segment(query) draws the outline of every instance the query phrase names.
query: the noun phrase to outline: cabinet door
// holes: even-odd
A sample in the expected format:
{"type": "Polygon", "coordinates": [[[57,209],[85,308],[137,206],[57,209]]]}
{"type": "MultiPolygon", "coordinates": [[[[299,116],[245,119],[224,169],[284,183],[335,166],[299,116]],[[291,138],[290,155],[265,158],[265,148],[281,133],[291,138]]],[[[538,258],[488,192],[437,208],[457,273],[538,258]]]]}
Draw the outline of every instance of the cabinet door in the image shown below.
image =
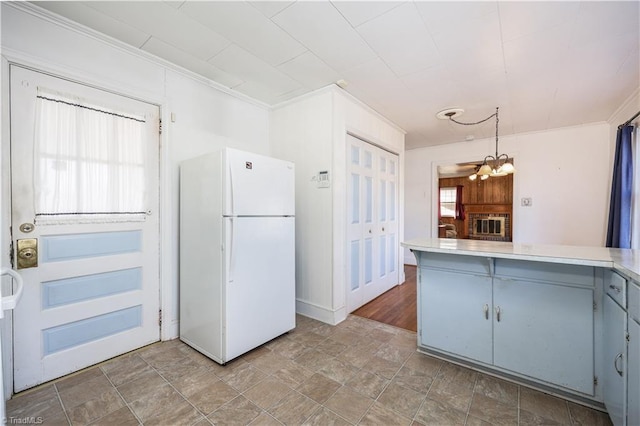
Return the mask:
{"type": "Polygon", "coordinates": [[[494,364],[499,367],[590,395],[594,394],[593,301],[593,289],[572,287],[521,280],[502,279],[495,277],[494,282],[494,364]]]}
{"type": "Polygon", "coordinates": [[[423,268],[421,270],[420,305],[418,309],[421,314],[419,344],[475,360],[490,364],[492,360],[491,281],[491,277],[456,273],[423,268]]]}
{"type": "Polygon", "coordinates": [[[625,386],[624,367],[625,341],[624,337],[625,331],[626,314],[622,308],[613,301],[609,296],[604,296],[604,366],[603,370],[604,378],[604,402],[607,410],[612,421],[615,426],[620,426],[624,424],[625,386]]]}
{"type": "Polygon", "coordinates": [[[628,426],[635,425],[640,425],[640,325],[629,318],[628,328],[629,338],[628,348],[627,369],[628,388],[627,421],[628,426]]]}

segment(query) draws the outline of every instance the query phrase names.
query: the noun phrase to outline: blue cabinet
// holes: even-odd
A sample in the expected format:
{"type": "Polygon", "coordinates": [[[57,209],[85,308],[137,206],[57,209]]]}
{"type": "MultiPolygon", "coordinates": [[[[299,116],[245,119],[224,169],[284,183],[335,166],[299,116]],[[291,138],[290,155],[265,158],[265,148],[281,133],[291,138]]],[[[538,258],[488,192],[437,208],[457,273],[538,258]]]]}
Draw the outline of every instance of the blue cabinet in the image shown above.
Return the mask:
{"type": "Polygon", "coordinates": [[[545,391],[568,395],[597,404],[604,404],[615,426],[640,426],[640,285],[635,257],[625,264],[611,263],[610,252],[569,248],[499,244],[493,245],[472,241],[418,240],[404,246],[411,248],[418,261],[418,304],[419,348],[427,353],[451,359],[508,379],[517,379],[528,385],[536,384],[545,391]]]}
{"type": "Polygon", "coordinates": [[[594,268],[576,265],[569,265],[422,252],[418,254],[419,268],[418,298],[419,346],[425,349],[480,364],[497,372],[502,372],[590,397],[594,397],[594,268]]]}
{"type": "Polygon", "coordinates": [[[604,342],[604,403],[614,426],[621,426],[625,424],[625,401],[626,387],[625,376],[626,344],[625,334],[626,324],[626,312],[608,294],[604,298],[604,342]]]}
{"type": "Polygon", "coordinates": [[[627,425],[632,426],[636,426],[640,425],[640,324],[629,318],[628,329],[629,338],[628,345],[628,357],[627,374],[628,382],[627,425]]]}
{"type": "Polygon", "coordinates": [[[419,343],[423,346],[427,346],[484,363],[491,363],[493,350],[492,335],[492,317],[491,313],[492,293],[491,277],[430,269],[421,270],[422,282],[420,290],[420,328],[419,343]]]}
{"type": "Polygon", "coordinates": [[[560,285],[546,282],[535,282],[518,279],[494,278],[494,310],[501,313],[494,326],[494,365],[589,395],[594,395],[593,370],[594,361],[593,338],[593,289],[560,285]]]}

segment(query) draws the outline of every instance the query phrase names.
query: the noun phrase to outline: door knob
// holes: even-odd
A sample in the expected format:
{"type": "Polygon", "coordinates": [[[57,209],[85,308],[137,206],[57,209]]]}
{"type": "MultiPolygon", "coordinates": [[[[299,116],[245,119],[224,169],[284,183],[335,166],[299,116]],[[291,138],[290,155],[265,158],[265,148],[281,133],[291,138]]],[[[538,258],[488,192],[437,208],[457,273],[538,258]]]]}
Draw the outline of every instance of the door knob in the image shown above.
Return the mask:
{"type": "Polygon", "coordinates": [[[37,239],[18,239],[17,242],[17,269],[22,269],[34,267],[38,267],[38,262],[37,239]]]}

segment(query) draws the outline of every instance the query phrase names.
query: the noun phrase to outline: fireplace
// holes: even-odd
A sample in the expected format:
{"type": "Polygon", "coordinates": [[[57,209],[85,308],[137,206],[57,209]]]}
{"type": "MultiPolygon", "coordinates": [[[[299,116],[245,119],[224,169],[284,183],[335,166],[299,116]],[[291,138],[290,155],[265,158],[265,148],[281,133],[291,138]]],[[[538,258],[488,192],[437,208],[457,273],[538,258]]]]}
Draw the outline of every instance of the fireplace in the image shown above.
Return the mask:
{"type": "Polygon", "coordinates": [[[472,239],[498,241],[511,241],[511,226],[510,213],[470,213],[468,220],[469,225],[468,234],[469,238],[472,239]]]}

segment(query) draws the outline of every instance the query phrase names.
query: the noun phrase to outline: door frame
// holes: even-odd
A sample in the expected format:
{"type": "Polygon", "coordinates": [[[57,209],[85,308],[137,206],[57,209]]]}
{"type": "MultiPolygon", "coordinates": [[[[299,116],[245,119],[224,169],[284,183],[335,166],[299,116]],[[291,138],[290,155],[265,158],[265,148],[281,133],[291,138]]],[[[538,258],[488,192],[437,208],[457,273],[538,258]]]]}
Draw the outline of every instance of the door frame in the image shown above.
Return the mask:
{"type": "MultiPolygon", "coordinates": [[[[75,70],[69,70],[46,61],[27,56],[12,50],[8,52],[3,49],[0,66],[0,82],[2,106],[0,113],[0,163],[2,167],[0,193],[0,245],[3,254],[0,258],[0,264],[4,267],[10,267],[8,251],[12,238],[8,230],[11,225],[11,190],[10,135],[10,81],[9,70],[11,64],[122,96],[158,106],[162,123],[169,123],[169,107],[167,99],[146,91],[142,91],[133,87],[125,87],[120,83],[75,70]]],[[[159,223],[159,305],[162,312],[163,321],[160,326],[160,341],[169,340],[178,336],[177,311],[172,299],[173,290],[171,279],[175,271],[175,263],[172,258],[173,250],[171,243],[172,215],[171,200],[171,187],[168,149],[169,137],[166,124],[159,136],[159,201],[158,205],[159,223]]],[[[2,366],[5,374],[3,382],[5,399],[13,395],[13,324],[12,313],[7,312],[4,320],[0,320],[0,334],[2,349],[2,366]]],[[[8,285],[6,280],[3,285],[8,285]]]]}
{"type": "MultiPolygon", "coordinates": [[[[435,160],[431,162],[431,206],[429,210],[431,213],[431,222],[427,228],[429,233],[428,238],[438,238],[438,229],[439,221],[438,217],[439,201],[439,178],[438,167],[443,166],[460,163],[465,163],[478,161],[478,155],[473,155],[465,154],[454,159],[442,160],[435,160]]],[[[516,200],[520,200],[519,180],[518,173],[513,173],[513,189],[512,194],[513,200],[513,206],[516,206],[516,200]]],[[[519,209],[512,208],[512,223],[517,223],[519,209]]],[[[511,233],[512,242],[516,242],[517,235],[517,228],[512,226],[511,233]]],[[[519,154],[519,150],[512,153],[512,158],[516,158],[519,154]]],[[[416,264],[414,259],[413,264],[416,264]]]]}

